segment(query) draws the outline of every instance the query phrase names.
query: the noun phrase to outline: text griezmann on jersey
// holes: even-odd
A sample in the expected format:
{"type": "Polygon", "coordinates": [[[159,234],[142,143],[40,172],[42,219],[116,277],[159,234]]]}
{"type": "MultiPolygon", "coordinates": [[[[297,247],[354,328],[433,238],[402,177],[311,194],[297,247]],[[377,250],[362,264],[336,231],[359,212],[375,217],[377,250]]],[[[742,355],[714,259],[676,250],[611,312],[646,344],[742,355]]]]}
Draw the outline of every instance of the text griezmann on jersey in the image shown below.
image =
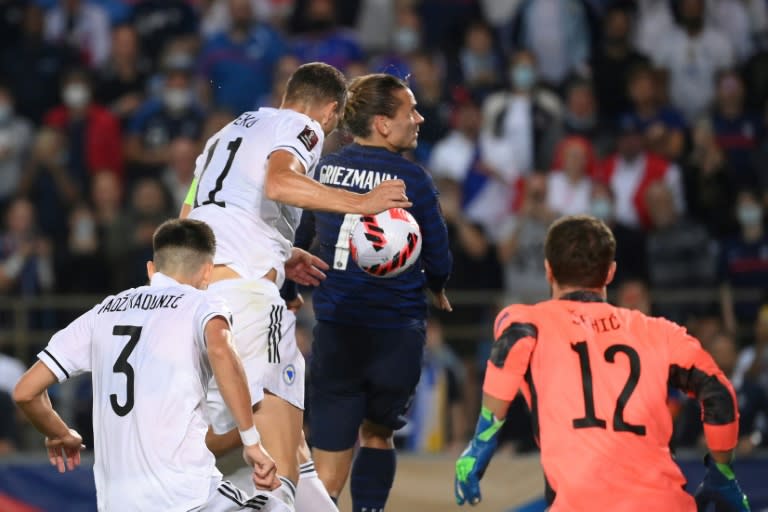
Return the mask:
{"type": "Polygon", "coordinates": [[[398,179],[397,175],[376,171],[362,170],[333,165],[323,165],[320,169],[319,179],[320,183],[330,185],[371,190],[377,186],[383,181],[398,179]]]}
{"type": "Polygon", "coordinates": [[[102,305],[97,314],[105,312],[122,312],[128,309],[134,309],[151,310],[163,308],[177,309],[179,300],[184,297],[184,294],[178,295],[157,295],[137,293],[111,299],[102,305]]]}

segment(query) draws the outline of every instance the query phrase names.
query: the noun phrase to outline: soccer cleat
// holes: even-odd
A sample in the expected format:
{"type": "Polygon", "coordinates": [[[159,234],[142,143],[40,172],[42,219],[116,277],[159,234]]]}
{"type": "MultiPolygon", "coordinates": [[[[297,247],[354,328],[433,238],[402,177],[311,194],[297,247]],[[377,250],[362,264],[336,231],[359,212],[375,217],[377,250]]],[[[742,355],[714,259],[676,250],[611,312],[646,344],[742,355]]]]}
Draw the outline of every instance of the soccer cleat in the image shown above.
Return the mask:
{"type": "Polygon", "coordinates": [[[482,500],[479,484],[482,477],[498,444],[498,434],[505,421],[494,417],[492,412],[487,408],[483,406],[473,438],[456,463],[456,469],[454,487],[456,501],[459,506],[465,503],[472,505],[478,504],[482,500]]]}
{"type": "Polygon", "coordinates": [[[707,469],[703,480],[695,494],[698,512],[705,512],[709,504],[714,504],[716,512],[749,512],[750,508],[747,497],[740,488],[730,465],[713,462],[709,454],[705,458],[704,462],[707,469]]]}

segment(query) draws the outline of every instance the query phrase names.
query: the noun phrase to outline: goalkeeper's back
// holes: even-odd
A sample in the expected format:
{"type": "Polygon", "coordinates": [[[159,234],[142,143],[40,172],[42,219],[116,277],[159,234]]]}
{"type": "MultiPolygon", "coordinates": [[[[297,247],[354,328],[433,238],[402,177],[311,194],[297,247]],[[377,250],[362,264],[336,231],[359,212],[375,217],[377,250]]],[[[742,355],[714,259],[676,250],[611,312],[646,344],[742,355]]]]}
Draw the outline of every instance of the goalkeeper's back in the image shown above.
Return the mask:
{"type": "MultiPolygon", "coordinates": [[[[505,407],[521,388],[531,408],[546,478],[555,495],[552,511],[592,510],[637,511],[658,510],[695,511],[694,499],[682,489],[686,481],[670,454],[669,445],[673,428],[667,400],[669,386],[678,388],[700,399],[706,440],[710,451],[724,461],[736,444],[738,435],[738,412],[733,388],[711,357],[682,326],[606,303],[606,286],[615,274],[615,240],[607,225],[586,215],[561,218],[550,226],[545,243],[545,270],[555,298],[532,306],[512,305],[501,311],[494,325],[495,340],[487,367],[484,388],[486,402],[502,418],[505,407]]],[[[485,423],[480,420],[481,433],[471,448],[477,451],[483,446],[485,423]]],[[[470,491],[468,478],[458,480],[470,491]]]]}
{"type": "Polygon", "coordinates": [[[496,350],[489,363],[484,391],[501,399],[512,398],[516,380],[523,376],[522,389],[533,414],[535,431],[541,447],[542,464],[549,485],[556,492],[555,510],[616,510],[617,496],[621,496],[621,502],[641,504],[643,508],[626,508],[630,510],[695,510],[694,499],[683,490],[685,480],[669,451],[672,422],[666,403],[668,386],[677,387],[702,399],[704,431],[711,450],[730,450],[735,444],[738,414],[733,389],[707,352],[681,327],[671,322],[607,304],[598,294],[577,292],[533,306],[511,306],[502,311],[496,323],[497,344],[510,344],[510,351],[496,350]]]}

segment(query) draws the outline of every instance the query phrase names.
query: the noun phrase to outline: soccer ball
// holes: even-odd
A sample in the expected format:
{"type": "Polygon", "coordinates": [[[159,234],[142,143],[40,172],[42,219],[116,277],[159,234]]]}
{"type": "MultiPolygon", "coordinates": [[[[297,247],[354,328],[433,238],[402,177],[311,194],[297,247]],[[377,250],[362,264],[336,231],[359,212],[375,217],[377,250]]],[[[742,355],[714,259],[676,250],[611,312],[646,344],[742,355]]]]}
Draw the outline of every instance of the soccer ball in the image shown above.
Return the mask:
{"type": "Polygon", "coordinates": [[[362,216],[352,229],[349,241],[349,246],[352,258],[362,270],[373,276],[390,278],[401,274],[414,264],[420,255],[422,244],[422,238],[419,225],[410,213],[400,208],[394,208],[378,214],[362,216]]]}

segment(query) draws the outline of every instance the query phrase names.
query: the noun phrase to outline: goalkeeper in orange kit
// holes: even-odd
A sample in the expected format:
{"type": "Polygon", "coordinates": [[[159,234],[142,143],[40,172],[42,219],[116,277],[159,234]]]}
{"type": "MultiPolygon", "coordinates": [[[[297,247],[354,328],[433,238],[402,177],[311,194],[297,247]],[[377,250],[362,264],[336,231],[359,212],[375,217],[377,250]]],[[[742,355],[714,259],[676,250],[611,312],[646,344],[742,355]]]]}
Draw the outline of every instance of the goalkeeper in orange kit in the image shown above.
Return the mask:
{"type": "Polygon", "coordinates": [[[532,412],[534,431],[541,449],[541,458],[552,512],[598,510],[617,512],[686,511],[704,510],[709,503],[714,503],[718,512],[748,512],[748,500],[739,487],[730,464],[738,436],[738,410],[733,387],[698,341],[675,323],[606,303],[606,287],[615,273],[615,239],[607,226],[593,217],[575,216],[560,219],[550,227],[545,244],[545,268],[554,299],[531,306],[513,305],[502,310],[495,321],[495,339],[485,376],[483,406],[474,438],[456,463],[455,495],[458,504],[476,504],[481,500],[479,483],[495,448],[499,430],[512,400],[521,389],[532,412]],[[683,490],[686,480],[668,450],[673,424],[666,404],[668,384],[700,399],[706,440],[710,452],[705,461],[709,469],[694,498],[683,490]]]}

